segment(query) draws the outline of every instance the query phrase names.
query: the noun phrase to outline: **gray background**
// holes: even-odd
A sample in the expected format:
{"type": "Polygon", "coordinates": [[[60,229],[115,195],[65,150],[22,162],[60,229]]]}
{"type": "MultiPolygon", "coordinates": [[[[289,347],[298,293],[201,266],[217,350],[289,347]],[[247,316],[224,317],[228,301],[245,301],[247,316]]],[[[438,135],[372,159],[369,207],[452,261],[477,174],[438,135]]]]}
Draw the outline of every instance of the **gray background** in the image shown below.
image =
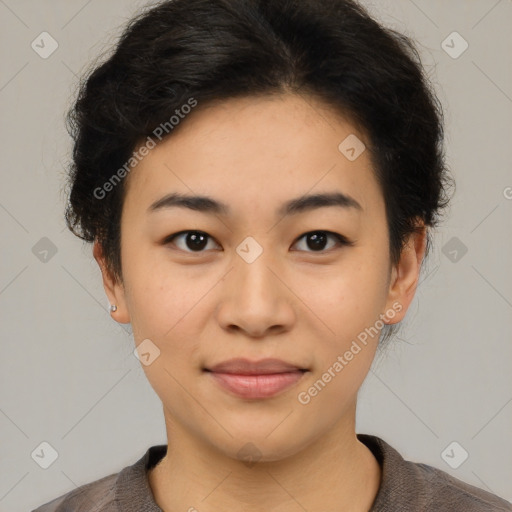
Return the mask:
{"type": "MultiPolygon", "coordinates": [[[[137,460],[150,445],[166,442],[161,406],[134,355],[130,329],[111,320],[97,265],[89,248],[64,229],[64,169],[71,146],[62,119],[73,98],[77,77],[90,61],[115,40],[121,26],[145,2],[129,0],[0,0],[1,44],[0,108],[2,112],[0,214],[1,234],[0,303],[1,326],[0,447],[0,511],[27,511],[84,483],[106,476],[137,460]],[[60,46],[45,60],[30,47],[43,30],[49,32],[60,46]],[[46,440],[59,454],[49,469],[42,469],[31,455],[46,440]]],[[[510,265],[512,222],[512,70],[511,51],[512,2],[508,0],[405,0],[365,2],[381,21],[416,38],[427,70],[446,109],[447,156],[458,187],[446,223],[436,232],[435,247],[400,336],[376,362],[361,391],[357,430],[381,436],[409,459],[434,465],[468,482],[512,500],[512,346],[511,342],[512,274],[510,265]],[[455,30],[470,44],[457,59],[447,54],[440,44],[455,30]],[[440,455],[453,440],[458,443],[448,461],[460,461],[463,448],[470,456],[455,470],[440,455]]],[[[460,41],[447,39],[455,52],[461,49],[460,41]]]]}

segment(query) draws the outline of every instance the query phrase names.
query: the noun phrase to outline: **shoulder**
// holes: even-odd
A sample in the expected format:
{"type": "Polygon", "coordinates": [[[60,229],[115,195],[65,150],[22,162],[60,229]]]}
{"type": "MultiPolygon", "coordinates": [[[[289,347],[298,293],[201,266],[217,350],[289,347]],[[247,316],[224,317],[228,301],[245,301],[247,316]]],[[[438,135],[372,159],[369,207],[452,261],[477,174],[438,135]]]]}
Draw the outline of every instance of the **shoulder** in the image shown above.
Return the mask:
{"type": "Polygon", "coordinates": [[[425,464],[407,462],[416,468],[424,489],[425,494],[429,500],[429,510],[445,510],[471,512],[512,511],[512,504],[496,495],[462,481],[441,470],[425,464]]]}
{"type": "Polygon", "coordinates": [[[358,439],[366,445],[372,452],[381,465],[382,473],[381,485],[373,506],[370,512],[394,512],[415,510],[427,512],[440,512],[444,511],[457,512],[512,512],[512,504],[494,494],[464,482],[439,469],[426,464],[418,463],[405,460],[398,452],[383,440],[375,436],[358,434],[358,439]]]}
{"type": "Polygon", "coordinates": [[[125,467],[120,471],[81,486],[39,507],[31,512],[137,512],[141,510],[160,512],[160,511],[153,499],[147,476],[147,471],[161,460],[167,449],[167,445],[158,445],[148,448],[144,455],[131,465],[125,467]]]}
{"type": "Polygon", "coordinates": [[[115,508],[115,486],[119,473],[115,473],[97,480],[81,486],[35,509],[31,512],[92,512],[90,511],[113,512],[118,510],[115,508]]]}

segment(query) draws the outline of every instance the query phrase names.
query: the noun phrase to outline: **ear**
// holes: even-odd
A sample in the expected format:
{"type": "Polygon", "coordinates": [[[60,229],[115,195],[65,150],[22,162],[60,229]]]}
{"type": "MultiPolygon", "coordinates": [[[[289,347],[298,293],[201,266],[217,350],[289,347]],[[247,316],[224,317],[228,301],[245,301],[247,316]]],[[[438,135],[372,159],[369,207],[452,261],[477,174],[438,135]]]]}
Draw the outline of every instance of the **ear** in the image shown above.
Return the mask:
{"type": "Polygon", "coordinates": [[[104,255],[102,245],[95,239],[93,247],[93,255],[101,270],[104,288],[110,304],[117,306],[117,310],[110,313],[117,322],[125,324],[130,323],[130,319],[127,307],[126,306],[125,291],[123,285],[116,280],[107,269],[106,261],[104,255]]]}
{"type": "Polygon", "coordinates": [[[385,324],[390,324],[399,323],[404,317],[414,297],[419,279],[419,276],[426,246],[427,236],[427,230],[422,220],[417,225],[418,232],[412,233],[403,249],[399,261],[392,269],[386,305],[386,311],[393,310],[396,314],[390,319],[385,320],[385,324]]]}

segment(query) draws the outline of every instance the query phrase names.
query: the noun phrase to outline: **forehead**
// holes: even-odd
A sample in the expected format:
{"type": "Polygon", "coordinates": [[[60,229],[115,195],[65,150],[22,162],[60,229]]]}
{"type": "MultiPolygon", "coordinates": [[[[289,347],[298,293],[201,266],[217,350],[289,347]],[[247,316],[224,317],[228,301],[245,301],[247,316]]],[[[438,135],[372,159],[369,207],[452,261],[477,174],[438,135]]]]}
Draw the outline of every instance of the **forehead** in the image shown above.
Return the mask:
{"type": "Polygon", "coordinates": [[[308,193],[338,191],[355,198],[365,210],[368,204],[379,200],[380,192],[375,179],[368,150],[364,150],[366,138],[353,124],[313,97],[297,95],[276,95],[272,96],[237,98],[205,105],[199,104],[181,123],[176,130],[153,149],[138,163],[128,176],[126,201],[139,210],[145,209],[168,193],[177,192],[215,197],[237,207],[277,204],[308,193]]]}

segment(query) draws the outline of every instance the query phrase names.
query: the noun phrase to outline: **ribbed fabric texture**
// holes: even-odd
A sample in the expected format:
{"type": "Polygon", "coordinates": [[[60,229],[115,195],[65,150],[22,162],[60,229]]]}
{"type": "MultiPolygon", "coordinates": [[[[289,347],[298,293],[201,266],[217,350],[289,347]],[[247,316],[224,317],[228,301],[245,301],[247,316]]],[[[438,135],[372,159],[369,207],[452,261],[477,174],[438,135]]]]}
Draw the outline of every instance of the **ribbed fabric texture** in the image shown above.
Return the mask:
{"type": "MultiPolygon", "coordinates": [[[[370,512],[512,512],[512,504],[488,492],[463,482],[440,470],[425,464],[415,463],[404,460],[398,452],[383,440],[375,436],[358,434],[357,438],[372,451],[382,468],[382,478],[379,490],[370,512]]],[[[167,450],[167,445],[151,446],[138,461],[119,472],[82,486],[38,508],[31,512],[163,512],[155,502],[148,482],[147,471],[163,458],[167,450]]]]}

